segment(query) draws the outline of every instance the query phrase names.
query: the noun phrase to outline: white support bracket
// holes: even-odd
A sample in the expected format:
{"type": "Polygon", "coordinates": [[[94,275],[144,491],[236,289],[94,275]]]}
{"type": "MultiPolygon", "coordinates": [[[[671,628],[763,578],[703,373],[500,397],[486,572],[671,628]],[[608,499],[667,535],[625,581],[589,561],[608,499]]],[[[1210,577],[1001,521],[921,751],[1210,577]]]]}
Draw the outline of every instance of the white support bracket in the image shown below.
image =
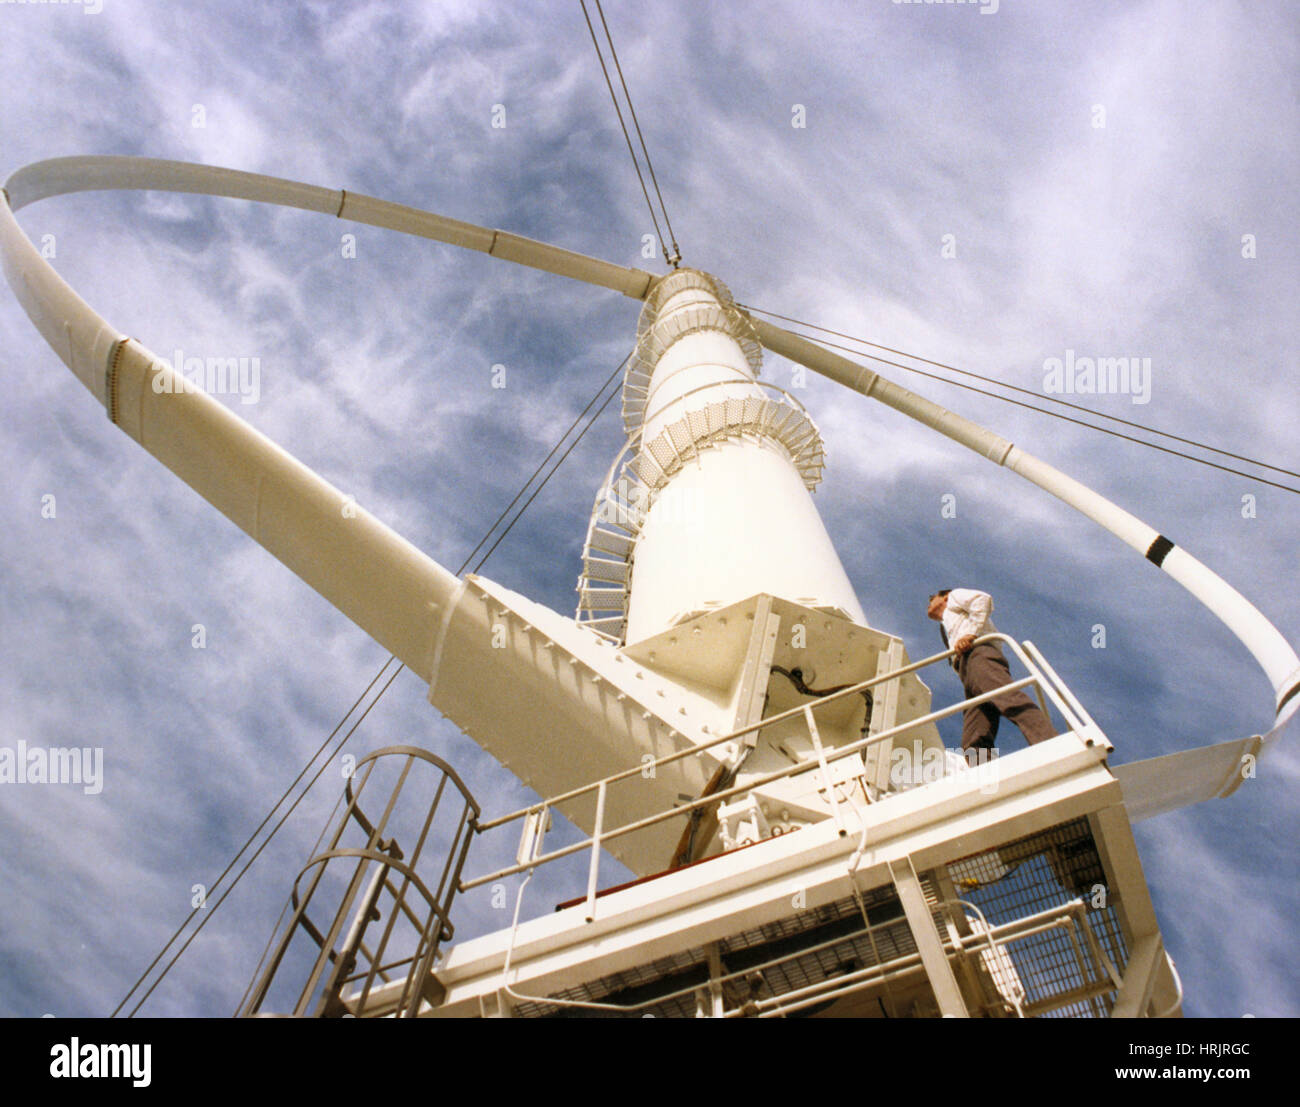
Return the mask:
{"type": "Polygon", "coordinates": [[[969,1018],[969,1013],[948,960],[912,861],[909,856],[889,862],[890,873],[897,891],[941,1013],[944,1017],[969,1018]]]}
{"type": "MultiPolygon", "coordinates": [[[[771,595],[761,595],[756,606],[753,626],[742,672],[733,729],[741,729],[761,720],[780,627],[780,616],[773,614],[773,601],[771,595]]],[[[756,745],[760,731],[754,731],[745,736],[745,744],[749,749],[756,745]]]]}
{"type": "MultiPolygon", "coordinates": [[[[868,722],[869,733],[873,735],[896,725],[901,684],[901,680],[891,680],[876,686],[872,693],[871,711],[868,722]]],[[[890,777],[891,755],[894,744],[892,740],[869,747],[864,753],[868,780],[876,791],[881,793],[891,791],[893,786],[890,777]]],[[[904,647],[901,639],[893,639],[888,649],[879,654],[875,676],[879,677],[903,667],[904,663],[904,647]]]]}
{"type": "Polygon", "coordinates": [[[1130,958],[1111,1014],[1111,1018],[1134,1018],[1144,1016],[1148,1011],[1157,977],[1157,971],[1163,964],[1163,945],[1159,933],[1149,934],[1138,941],[1130,958]]]}

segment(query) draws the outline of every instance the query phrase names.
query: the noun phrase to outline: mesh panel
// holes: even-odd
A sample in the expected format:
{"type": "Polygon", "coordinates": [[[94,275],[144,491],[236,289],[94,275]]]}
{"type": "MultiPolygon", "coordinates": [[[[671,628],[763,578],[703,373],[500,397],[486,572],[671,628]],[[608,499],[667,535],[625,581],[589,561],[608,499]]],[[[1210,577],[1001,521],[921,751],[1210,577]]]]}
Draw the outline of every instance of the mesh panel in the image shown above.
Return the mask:
{"type": "MultiPolygon", "coordinates": [[[[717,944],[724,974],[737,975],[723,985],[726,1007],[735,1010],[749,1000],[768,999],[897,957],[915,953],[916,947],[892,888],[880,888],[862,896],[872,928],[867,932],[856,900],[852,897],[735,934],[717,944]]],[[[698,947],[552,994],[557,999],[615,1004],[627,1010],[605,1011],[536,1003],[522,1003],[514,1010],[517,1017],[693,1017],[696,1012],[695,990],[708,987],[709,948],[698,947]]]]}
{"type": "MultiPolygon", "coordinates": [[[[863,893],[862,909],[852,897],[735,934],[717,943],[723,974],[732,977],[723,984],[725,1007],[731,1011],[901,958],[910,958],[890,980],[917,979],[916,943],[892,884],[863,893]]],[[[978,907],[993,928],[1081,899],[1087,907],[1086,921],[1099,946],[1122,974],[1128,955],[1109,888],[1103,906],[1092,905],[1106,879],[1086,819],[1080,819],[946,865],[958,897],[978,907]]],[[[971,950],[982,969],[992,1002],[985,1005],[985,1014],[1004,1014],[996,994],[1016,995],[1027,1017],[1106,1017],[1114,1001],[1114,987],[1085,937],[1073,938],[1066,924],[1023,937],[1000,941],[997,951],[971,950]]],[[[521,1017],[693,1017],[696,1012],[696,992],[709,986],[709,948],[702,945],[553,994],[557,999],[618,1005],[623,1010],[601,1011],[536,1002],[519,1004],[514,1013],[521,1017]]],[[[923,878],[923,886],[943,935],[943,909],[936,904],[931,882],[923,878]]],[[[878,980],[867,987],[877,996],[883,987],[878,980]]],[[[967,908],[976,936],[983,930],[967,908]]]]}
{"type": "MultiPolygon", "coordinates": [[[[1101,948],[1122,974],[1128,955],[1109,887],[1086,819],[1080,819],[949,864],[947,869],[960,896],[980,908],[993,928],[1081,897],[1087,907],[1087,922],[1101,948]]],[[[1103,975],[1103,966],[1093,965],[1086,943],[1078,950],[1063,927],[1008,943],[1005,947],[1025,992],[1026,1014],[1036,1014],[1035,1007],[1080,988],[1103,975]]],[[[1047,1017],[1106,1017],[1114,1000],[1113,988],[1104,993],[1042,1014],[1047,1017]]]]}

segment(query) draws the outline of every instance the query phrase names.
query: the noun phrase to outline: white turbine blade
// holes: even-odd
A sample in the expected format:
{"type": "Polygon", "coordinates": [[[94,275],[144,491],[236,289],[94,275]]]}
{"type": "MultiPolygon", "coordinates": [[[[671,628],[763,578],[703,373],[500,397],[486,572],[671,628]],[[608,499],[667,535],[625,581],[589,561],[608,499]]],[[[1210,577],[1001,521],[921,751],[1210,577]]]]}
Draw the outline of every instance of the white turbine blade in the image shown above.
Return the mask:
{"type": "Polygon", "coordinates": [[[1232,630],[1260,664],[1274,689],[1275,732],[1300,705],[1300,658],[1288,642],[1254,605],[1207,567],[1145,523],[1086,486],[1018,448],[998,435],[884,378],[877,373],[772,324],[753,319],[760,342],[770,350],[879,401],[1022,476],[1101,525],[1173,577],[1232,630]]]}
{"type": "Polygon", "coordinates": [[[150,190],[237,198],[314,211],[486,253],[491,256],[621,292],[634,299],[643,299],[655,277],[651,274],[506,232],[459,221],[415,208],[344,190],[324,188],[279,178],[216,167],[159,159],[111,156],[86,156],[50,159],[24,167],[12,174],[5,184],[9,210],[16,211],[37,200],[73,192],[150,190]]]}
{"type": "MultiPolygon", "coordinates": [[[[660,700],[641,702],[651,681],[633,663],[616,664],[607,645],[575,623],[482,580],[463,583],[300,462],[95,313],[38,253],[14,218],[12,209],[45,197],[73,191],[144,188],[224,195],[355,217],[360,221],[450,243],[643,297],[652,275],[387,202],[234,171],[133,158],[69,158],[39,163],[13,174],[0,201],[0,252],[8,281],[43,336],[124,431],[428,683],[432,703],[544,794],[555,794],[708,738],[705,730],[680,733],[677,719],[665,718],[660,700]],[[548,626],[547,648],[496,649],[497,631],[506,621],[529,642],[527,626],[548,626]],[[593,697],[604,709],[594,716],[587,708],[593,697]],[[526,691],[513,698],[502,694],[507,687],[526,691]]],[[[609,797],[608,816],[620,824],[669,807],[680,794],[698,794],[706,779],[697,760],[675,762],[609,797]]],[[[665,822],[653,834],[610,842],[612,850],[639,871],[649,871],[668,854],[681,828],[665,822]]],[[[592,827],[591,796],[560,805],[581,826],[592,827]]]]}
{"type": "Polygon", "coordinates": [[[180,477],[427,681],[433,673],[433,632],[458,586],[453,576],[216,401],[178,378],[170,366],[108,324],[66,284],[26,237],[12,212],[39,199],[79,191],[144,189],[225,196],[332,214],[471,249],[643,298],[653,276],[517,236],[364,196],[251,173],[179,162],[129,157],[68,157],[39,162],[14,172],[0,197],[0,260],[19,301],[52,348],[108,411],[110,418],[180,477]]]}
{"type": "Polygon", "coordinates": [[[38,254],[16,223],[8,206],[0,203],[0,237],[6,273],[25,308],[63,360],[108,409],[110,418],[173,472],[426,680],[432,671],[432,605],[446,605],[459,584],[453,576],[214,399],[190,385],[143,346],[122,336],[80,299],[38,254]]]}
{"type": "Polygon", "coordinates": [[[460,586],[458,579],[333,486],[205,393],[184,388],[185,382],[139,344],[129,340],[121,345],[110,384],[110,397],[119,427],[423,679],[428,680],[433,668],[433,626],[460,586]]]}
{"type": "Polygon", "coordinates": [[[1261,737],[1253,736],[1112,767],[1112,772],[1120,782],[1129,819],[1134,822],[1207,800],[1231,795],[1245,778],[1243,772],[1257,758],[1261,748],[1261,737]]]}
{"type": "Polygon", "coordinates": [[[1112,772],[1120,782],[1130,820],[1136,821],[1214,798],[1225,798],[1234,793],[1244,780],[1254,778],[1256,761],[1269,746],[1275,742],[1296,716],[1296,701],[1292,699],[1269,734],[1252,736],[1113,767],[1112,772]]]}

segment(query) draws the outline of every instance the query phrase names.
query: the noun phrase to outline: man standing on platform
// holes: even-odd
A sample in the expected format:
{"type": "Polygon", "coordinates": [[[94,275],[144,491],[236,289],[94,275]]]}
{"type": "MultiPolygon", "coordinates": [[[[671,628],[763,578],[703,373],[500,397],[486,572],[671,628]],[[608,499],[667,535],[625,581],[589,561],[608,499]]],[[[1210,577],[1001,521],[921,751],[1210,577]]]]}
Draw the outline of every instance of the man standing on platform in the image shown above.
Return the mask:
{"type": "MultiPolygon", "coordinates": [[[[994,602],[989,594],[971,589],[946,589],[931,594],[926,615],[939,623],[944,643],[957,653],[952,663],[960,678],[967,698],[983,694],[1012,682],[1006,658],[996,643],[973,644],[978,637],[997,632],[990,618],[994,602]]],[[[962,743],[968,762],[974,764],[988,759],[994,747],[1000,716],[1004,715],[1019,728],[1030,745],[1055,736],[1056,732],[1047,716],[1023,691],[1012,691],[966,709],[963,721],[962,743]]]]}

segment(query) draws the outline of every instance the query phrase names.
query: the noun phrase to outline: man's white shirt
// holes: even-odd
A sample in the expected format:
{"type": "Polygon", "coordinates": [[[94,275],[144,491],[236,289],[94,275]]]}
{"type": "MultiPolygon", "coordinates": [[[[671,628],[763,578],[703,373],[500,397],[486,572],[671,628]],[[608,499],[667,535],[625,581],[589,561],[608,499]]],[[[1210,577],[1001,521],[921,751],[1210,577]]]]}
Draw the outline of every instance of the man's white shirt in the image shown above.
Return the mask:
{"type": "Polygon", "coordinates": [[[989,594],[972,589],[952,589],[948,596],[942,622],[949,644],[954,647],[963,637],[970,636],[977,637],[998,631],[991,619],[993,600],[989,594]]]}

